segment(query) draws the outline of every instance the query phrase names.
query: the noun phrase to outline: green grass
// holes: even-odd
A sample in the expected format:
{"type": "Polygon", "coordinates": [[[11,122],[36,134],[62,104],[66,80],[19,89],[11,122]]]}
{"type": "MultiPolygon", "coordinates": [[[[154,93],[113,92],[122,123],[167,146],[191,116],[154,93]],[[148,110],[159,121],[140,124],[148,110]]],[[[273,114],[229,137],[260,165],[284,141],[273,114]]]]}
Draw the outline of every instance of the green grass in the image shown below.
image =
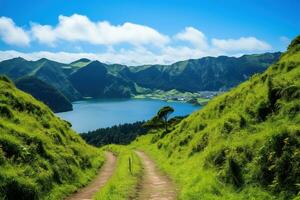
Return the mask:
{"type": "Polygon", "coordinates": [[[176,125],[172,131],[167,134],[162,130],[157,130],[147,135],[139,137],[131,146],[145,151],[157,162],[158,166],[170,176],[179,187],[179,199],[185,200],[212,199],[293,199],[300,195],[300,100],[300,42],[282,56],[279,62],[273,65],[263,74],[254,76],[234,89],[211,100],[203,109],[193,113],[176,125]]]}
{"type": "Polygon", "coordinates": [[[19,90],[5,77],[1,77],[0,80],[0,185],[0,198],[13,199],[61,199],[78,188],[88,183],[96,173],[104,161],[104,156],[102,151],[86,144],[79,135],[72,131],[69,123],[60,119],[53,114],[49,108],[29,95],[19,90]]]}
{"type": "Polygon", "coordinates": [[[101,190],[96,194],[95,199],[98,200],[119,200],[132,199],[136,194],[137,185],[140,178],[142,174],[142,169],[141,162],[137,155],[130,149],[124,146],[112,145],[104,147],[104,149],[112,152],[117,155],[117,166],[115,172],[111,178],[101,190]],[[131,166],[131,171],[130,168],[130,164],[131,166]]]}

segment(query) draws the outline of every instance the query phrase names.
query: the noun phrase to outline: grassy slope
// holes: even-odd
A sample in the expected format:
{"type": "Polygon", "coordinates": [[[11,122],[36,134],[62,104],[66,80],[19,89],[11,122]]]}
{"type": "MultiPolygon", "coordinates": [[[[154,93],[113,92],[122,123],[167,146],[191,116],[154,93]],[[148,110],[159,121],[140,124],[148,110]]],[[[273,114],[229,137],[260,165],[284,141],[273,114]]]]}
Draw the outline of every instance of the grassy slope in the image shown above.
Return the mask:
{"type": "Polygon", "coordinates": [[[123,200],[130,199],[134,198],[136,194],[137,186],[139,179],[142,173],[142,167],[141,162],[138,156],[130,149],[123,146],[114,145],[104,147],[105,150],[113,151],[118,157],[117,167],[112,178],[108,182],[95,196],[95,200],[123,200]],[[130,173],[129,166],[131,165],[131,171],[130,173]],[[128,163],[130,158],[131,164],[128,163]]]}
{"type": "Polygon", "coordinates": [[[7,199],[60,199],[77,188],[87,183],[95,174],[97,170],[103,163],[103,155],[101,151],[88,145],[75,133],[70,129],[70,125],[57,117],[51,112],[49,108],[29,95],[18,90],[10,81],[1,76],[0,81],[0,199],[4,198],[5,195],[7,199]]]}
{"type": "Polygon", "coordinates": [[[294,42],[290,47],[288,52],[283,55],[278,63],[274,64],[263,74],[254,76],[250,79],[229,92],[215,98],[211,101],[202,110],[195,112],[176,126],[172,132],[166,134],[159,130],[155,133],[140,137],[131,145],[143,149],[155,159],[161,168],[169,174],[181,188],[179,199],[293,199],[299,193],[300,185],[300,75],[300,37],[298,43],[294,42]]]}
{"type": "Polygon", "coordinates": [[[70,101],[58,90],[49,84],[35,77],[31,76],[27,77],[25,77],[18,79],[15,83],[16,87],[21,90],[25,92],[30,94],[37,99],[45,103],[54,112],[63,112],[72,110],[72,105],[70,101]]]}

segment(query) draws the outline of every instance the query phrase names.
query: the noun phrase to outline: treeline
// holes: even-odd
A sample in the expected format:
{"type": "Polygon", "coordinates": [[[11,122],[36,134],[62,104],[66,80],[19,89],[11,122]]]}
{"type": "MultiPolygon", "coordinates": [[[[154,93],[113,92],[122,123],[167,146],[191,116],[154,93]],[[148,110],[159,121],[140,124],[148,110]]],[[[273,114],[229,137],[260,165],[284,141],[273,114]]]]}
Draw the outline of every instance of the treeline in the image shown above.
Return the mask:
{"type": "Polygon", "coordinates": [[[88,143],[90,144],[98,147],[103,146],[109,144],[128,144],[132,141],[135,140],[136,137],[140,135],[146,134],[148,130],[148,128],[142,126],[146,122],[144,121],[137,121],[139,122],[131,123],[127,123],[119,125],[111,126],[113,127],[102,128],[92,131],[85,133],[80,134],[83,139],[88,143]]]}

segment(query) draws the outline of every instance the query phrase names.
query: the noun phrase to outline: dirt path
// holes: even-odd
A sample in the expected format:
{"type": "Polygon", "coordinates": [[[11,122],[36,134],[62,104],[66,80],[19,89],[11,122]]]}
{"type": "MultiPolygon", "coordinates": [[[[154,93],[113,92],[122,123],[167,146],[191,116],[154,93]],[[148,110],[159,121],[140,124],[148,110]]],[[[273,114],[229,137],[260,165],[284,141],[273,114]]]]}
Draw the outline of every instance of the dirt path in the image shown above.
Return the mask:
{"type": "Polygon", "coordinates": [[[144,175],[141,182],[137,197],[138,200],[175,200],[176,198],[176,191],[174,186],[168,177],[160,172],[156,167],[154,161],[151,160],[145,153],[140,151],[136,151],[137,154],[141,159],[144,166],[144,175]]]}
{"type": "Polygon", "coordinates": [[[84,188],[78,190],[78,191],[67,198],[64,200],[91,200],[95,193],[101,189],[112,175],[116,166],[116,157],[110,152],[106,152],[106,157],[107,159],[105,163],[101,168],[99,173],[91,183],[85,187],[82,187],[84,188]]]}

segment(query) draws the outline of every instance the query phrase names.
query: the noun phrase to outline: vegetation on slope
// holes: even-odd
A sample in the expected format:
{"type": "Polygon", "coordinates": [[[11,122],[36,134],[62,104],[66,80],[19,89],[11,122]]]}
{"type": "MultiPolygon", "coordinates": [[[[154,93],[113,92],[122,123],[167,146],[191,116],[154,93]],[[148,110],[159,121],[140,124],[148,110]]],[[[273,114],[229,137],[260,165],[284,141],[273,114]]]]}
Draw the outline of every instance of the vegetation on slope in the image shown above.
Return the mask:
{"type": "Polygon", "coordinates": [[[11,81],[4,77],[0,77],[0,82],[0,199],[18,199],[22,200],[47,199],[60,199],[77,188],[87,183],[95,174],[103,162],[103,155],[99,150],[88,145],[75,133],[70,128],[70,124],[60,119],[53,114],[47,106],[36,100],[31,96],[18,90],[11,81]]]}
{"type": "Polygon", "coordinates": [[[137,192],[137,188],[138,182],[142,174],[142,165],[140,160],[138,156],[130,149],[123,146],[111,145],[105,147],[103,149],[114,152],[118,156],[117,167],[114,174],[108,182],[95,196],[95,200],[122,200],[133,199],[137,192]]]}
{"type": "Polygon", "coordinates": [[[249,55],[245,55],[239,58],[223,56],[215,57],[206,57],[199,59],[188,60],[175,63],[171,65],[158,65],[140,66],[129,68],[131,71],[124,70],[119,73],[124,77],[128,77],[139,85],[145,88],[167,90],[176,89],[180,91],[188,91],[192,92],[205,91],[212,91],[227,90],[248,79],[251,75],[265,71],[267,67],[277,61],[282,53],[276,52],[278,53],[270,53],[249,55]]]}
{"type": "Polygon", "coordinates": [[[70,101],[60,92],[55,88],[43,81],[39,79],[32,76],[27,76],[29,77],[24,77],[16,81],[16,87],[21,90],[30,94],[37,99],[43,102],[52,109],[53,112],[61,112],[68,111],[72,110],[72,105],[70,101]]]}
{"type": "Polygon", "coordinates": [[[292,42],[285,54],[263,74],[254,76],[249,80],[228,92],[213,99],[202,110],[195,112],[183,120],[168,134],[162,129],[150,134],[137,138],[133,145],[146,151],[155,159],[162,169],[168,173],[178,184],[181,188],[179,199],[199,199],[293,199],[300,195],[300,72],[300,36],[292,42]]]}
{"type": "Polygon", "coordinates": [[[80,134],[81,137],[88,143],[95,146],[99,147],[110,144],[128,144],[135,140],[135,138],[146,133],[148,129],[142,126],[144,123],[144,121],[139,121],[137,122],[131,123],[127,123],[106,128],[100,128],[96,130],[85,133],[80,134]]]}
{"type": "Polygon", "coordinates": [[[133,83],[112,75],[108,71],[105,64],[101,63],[98,61],[94,61],[85,66],[86,67],[81,68],[70,76],[70,79],[75,88],[85,97],[90,97],[99,98],[103,97],[110,98],[127,98],[131,96],[131,94],[135,93],[135,88],[133,83]]]}
{"type": "Polygon", "coordinates": [[[237,58],[222,56],[216,58],[212,57],[208,57],[199,59],[182,61],[169,65],[156,65],[129,67],[125,65],[113,64],[106,64],[82,58],[69,64],[60,63],[43,58],[36,61],[28,61],[22,58],[16,58],[0,62],[0,74],[3,74],[14,80],[27,76],[33,76],[45,82],[58,90],[70,101],[80,100],[82,96],[106,98],[127,98],[139,94],[146,94],[145,91],[158,89],[166,91],[174,89],[184,92],[188,91],[195,92],[207,90],[212,91],[226,90],[249,78],[252,74],[264,71],[270,64],[277,61],[281,53],[265,53],[267,54],[247,55],[237,58]],[[144,92],[140,93],[137,91],[142,87],[144,92]]]}

